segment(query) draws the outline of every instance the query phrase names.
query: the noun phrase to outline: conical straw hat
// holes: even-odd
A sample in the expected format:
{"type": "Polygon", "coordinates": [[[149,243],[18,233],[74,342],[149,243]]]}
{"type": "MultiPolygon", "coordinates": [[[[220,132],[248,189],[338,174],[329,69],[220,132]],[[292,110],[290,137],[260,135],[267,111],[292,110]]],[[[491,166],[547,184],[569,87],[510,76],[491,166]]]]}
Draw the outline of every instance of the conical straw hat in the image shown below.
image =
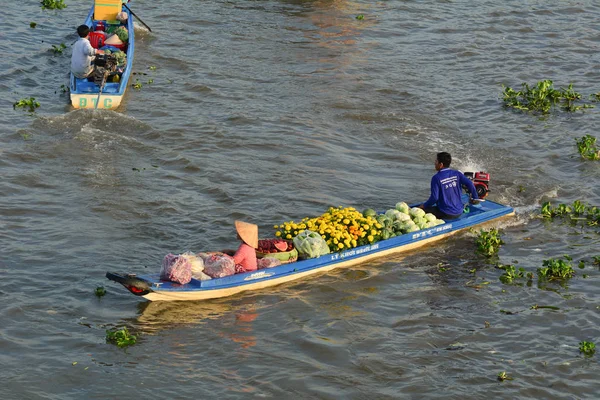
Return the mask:
{"type": "Polygon", "coordinates": [[[258,248],[258,227],[257,225],[236,220],[235,223],[235,227],[238,234],[243,241],[250,246],[254,248],[258,248]]]}

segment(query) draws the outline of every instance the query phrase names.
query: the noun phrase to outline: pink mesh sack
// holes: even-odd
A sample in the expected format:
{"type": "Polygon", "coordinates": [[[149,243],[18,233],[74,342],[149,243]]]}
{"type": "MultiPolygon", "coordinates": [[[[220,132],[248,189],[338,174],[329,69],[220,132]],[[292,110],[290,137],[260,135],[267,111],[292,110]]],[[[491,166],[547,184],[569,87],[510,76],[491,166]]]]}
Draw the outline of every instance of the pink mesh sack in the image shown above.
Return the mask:
{"type": "Polygon", "coordinates": [[[160,279],[182,284],[186,284],[190,282],[192,277],[192,267],[188,258],[181,256],[177,256],[170,253],[163,259],[160,275],[160,279]]]}
{"type": "Polygon", "coordinates": [[[228,255],[221,253],[214,253],[204,259],[204,270],[203,272],[212,278],[219,278],[232,275],[235,273],[235,263],[232,257],[228,255]]]}

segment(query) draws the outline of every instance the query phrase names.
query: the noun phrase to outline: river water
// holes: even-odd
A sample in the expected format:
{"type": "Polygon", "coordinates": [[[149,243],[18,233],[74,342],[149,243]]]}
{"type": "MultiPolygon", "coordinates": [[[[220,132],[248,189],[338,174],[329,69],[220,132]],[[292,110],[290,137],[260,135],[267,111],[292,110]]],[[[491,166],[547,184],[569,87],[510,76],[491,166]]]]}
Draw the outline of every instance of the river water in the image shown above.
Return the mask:
{"type": "Polygon", "coordinates": [[[370,399],[417,398],[589,399],[600,397],[598,354],[588,358],[579,353],[579,341],[600,342],[599,271],[590,258],[600,255],[598,229],[537,219],[542,201],[569,203],[577,199],[600,206],[600,163],[580,159],[574,139],[598,133],[598,108],[573,113],[556,112],[544,119],[502,108],[502,84],[519,89],[521,83],[552,79],[556,88],[570,84],[585,97],[600,91],[598,3],[591,1],[403,1],[209,0],[135,1],[129,5],[153,30],[137,27],[133,80],[143,84],[140,90],[129,88],[121,108],[115,111],[73,110],[61,85],[68,85],[70,45],[91,4],[66,0],[66,10],[44,12],[37,2],[4,2],[1,36],[0,195],[0,375],[3,399],[160,398],[271,398],[370,399]],[[568,255],[587,264],[565,285],[505,285],[498,280],[502,272],[475,251],[474,233],[468,231],[421,250],[352,267],[264,291],[198,303],[148,303],[105,279],[106,271],[157,272],[164,254],[235,247],[234,219],[258,223],[262,237],[272,236],[274,224],[319,215],[331,205],[385,210],[399,201],[416,202],[426,199],[436,151],[451,151],[457,169],[489,171],[492,178],[490,199],[514,206],[517,216],[494,225],[503,232],[499,263],[512,264],[534,273],[544,260],[568,255]],[[124,326],[139,336],[138,344],[123,350],[105,342],[105,330],[124,326]],[[42,106],[33,114],[11,108],[14,101],[34,96],[42,106]],[[52,54],[51,46],[66,43],[64,54],[52,54]],[[93,294],[97,285],[108,289],[101,299],[93,294]],[[501,371],[514,379],[498,381],[501,371]]]}

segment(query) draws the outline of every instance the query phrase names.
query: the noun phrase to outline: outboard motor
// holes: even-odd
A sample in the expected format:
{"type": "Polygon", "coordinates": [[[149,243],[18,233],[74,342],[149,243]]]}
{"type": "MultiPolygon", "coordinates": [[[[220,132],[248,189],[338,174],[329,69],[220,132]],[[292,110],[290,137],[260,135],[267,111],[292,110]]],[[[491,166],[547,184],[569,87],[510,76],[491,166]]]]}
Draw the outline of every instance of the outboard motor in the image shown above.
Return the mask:
{"type": "Polygon", "coordinates": [[[463,174],[473,182],[475,187],[479,198],[484,199],[489,192],[489,188],[490,174],[482,171],[478,172],[466,172],[463,174]]]}
{"type": "Polygon", "coordinates": [[[105,83],[108,76],[115,73],[117,68],[117,62],[116,57],[110,54],[104,54],[102,55],[97,55],[94,60],[94,64],[95,66],[93,75],[94,83],[101,87],[105,83]]]}

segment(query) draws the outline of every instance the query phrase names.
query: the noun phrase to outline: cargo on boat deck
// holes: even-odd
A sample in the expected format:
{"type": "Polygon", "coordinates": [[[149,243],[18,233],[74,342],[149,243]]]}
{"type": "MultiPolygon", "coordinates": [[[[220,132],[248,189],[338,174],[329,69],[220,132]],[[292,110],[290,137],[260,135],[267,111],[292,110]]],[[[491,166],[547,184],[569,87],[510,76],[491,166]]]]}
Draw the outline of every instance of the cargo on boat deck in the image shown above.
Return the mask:
{"type": "Polygon", "coordinates": [[[122,0],[94,0],[94,20],[104,20],[115,21],[118,13],[121,12],[122,4],[122,0]]]}

